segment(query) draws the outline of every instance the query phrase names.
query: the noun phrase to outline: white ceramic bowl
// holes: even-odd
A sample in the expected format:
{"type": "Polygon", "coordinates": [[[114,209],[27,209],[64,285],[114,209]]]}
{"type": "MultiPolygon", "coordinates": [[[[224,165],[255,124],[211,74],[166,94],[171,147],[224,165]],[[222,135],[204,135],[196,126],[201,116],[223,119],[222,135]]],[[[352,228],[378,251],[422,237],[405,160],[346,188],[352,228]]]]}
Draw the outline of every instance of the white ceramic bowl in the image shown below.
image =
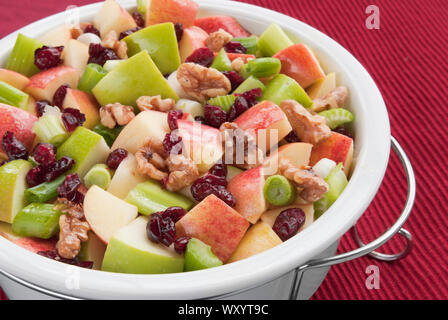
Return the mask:
{"type": "MultiPolygon", "coordinates": [[[[386,107],[379,91],[374,82],[362,65],[346,50],[333,40],[312,27],[285,15],[259,7],[237,2],[217,1],[199,1],[201,16],[217,14],[234,16],[247,30],[260,35],[269,24],[277,23],[291,35],[312,48],[326,71],[333,71],[337,73],[338,83],[348,87],[350,91],[350,107],[356,116],[354,127],[356,132],[355,145],[355,167],[348,186],[341,196],[325,214],[308,228],[290,240],[272,249],[242,261],[207,270],[185,273],[158,275],[133,275],[109,273],[69,267],[29,252],[0,237],[0,269],[18,278],[40,287],[70,296],[93,299],[188,299],[212,297],[258,286],[287,274],[296,267],[315,257],[337,241],[358,220],[373,198],[382,180],[388,161],[390,146],[390,130],[386,107]],[[79,280],[79,290],[71,287],[79,280]]],[[[38,21],[2,39],[0,47],[0,65],[4,66],[19,31],[34,38],[49,30],[64,23],[65,14],[61,13],[38,21]]],[[[0,284],[11,297],[25,297],[25,288],[3,277],[0,284]]],[[[81,21],[91,21],[99,8],[100,2],[79,8],[81,21]]],[[[128,9],[135,6],[135,0],[120,2],[128,9]]],[[[276,297],[274,291],[270,298],[276,297]]]]}

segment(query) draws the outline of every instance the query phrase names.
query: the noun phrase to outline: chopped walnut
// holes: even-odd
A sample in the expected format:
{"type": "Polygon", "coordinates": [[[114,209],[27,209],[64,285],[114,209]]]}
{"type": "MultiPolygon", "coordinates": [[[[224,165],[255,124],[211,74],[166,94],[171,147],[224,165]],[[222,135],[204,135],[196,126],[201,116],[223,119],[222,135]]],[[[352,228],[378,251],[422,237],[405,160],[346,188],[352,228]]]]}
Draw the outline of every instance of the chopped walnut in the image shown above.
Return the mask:
{"type": "Polygon", "coordinates": [[[225,163],[230,164],[231,163],[236,166],[243,169],[250,169],[258,166],[263,163],[264,157],[263,151],[259,149],[253,136],[243,130],[234,122],[224,122],[220,128],[224,150],[225,163]]]}
{"type": "Polygon", "coordinates": [[[77,39],[82,33],[83,35],[83,32],[81,28],[74,26],[70,29],[71,36],[73,39],[77,39]]]}
{"type": "Polygon", "coordinates": [[[183,63],[179,68],[177,74],[177,78],[185,93],[198,101],[203,102],[211,98],[228,94],[231,89],[231,84],[228,78],[224,74],[213,68],[207,68],[197,64],[191,63],[183,63]]]}
{"type": "Polygon", "coordinates": [[[128,48],[126,42],[122,41],[119,41],[118,35],[116,31],[112,30],[110,32],[106,34],[101,43],[103,47],[111,49],[115,51],[117,55],[120,59],[126,59],[128,58],[127,51],[128,48]]]}
{"type": "Polygon", "coordinates": [[[199,178],[199,171],[197,166],[191,159],[186,157],[182,155],[170,155],[167,160],[168,166],[170,172],[167,180],[165,185],[168,190],[173,192],[178,191],[185,187],[190,185],[199,178]]]}
{"type": "Polygon", "coordinates": [[[304,189],[300,193],[301,198],[309,202],[314,202],[320,199],[324,194],[328,192],[329,188],[328,184],[319,176],[313,172],[308,168],[300,168],[291,163],[289,160],[281,158],[279,164],[279,169],[280,173],[288,179],[294,182],[298,188],[304,189]]]}
{"type": "Polygon", "coordinates": [[[124,41],[117,41],[115,44],[114,49],[117,55],[120,59],[127,59],[128,57],[127,52],[128,48],[126,42],[124,41]]]}
{"type": "Polygon", "coordinates": [[[206,45],[210,50],[214,52],[218,52],[228,43],[233,39],[233,36],[229,33],[222,29],[219,29],[218,31],[211,33],[205,41],[206,45]]]}
{"type": "Polygon", "coordinates": [[[100,114],[101,123],[105,126],[109,128],[114,128],[117,124],[121,126],[128,124],[135,116],[134,109],[130,106],[126,106],[119,103],[115,103],[113,104],[109,104],[101,107],[99,112],[100,114]]]}
{"type": "Polygon", "coordinates": [[[340,86],[336,88],[323,97],[315,99],[313,105],[311,109],[314,112],[320,112],[325,110],[337,108],[343,105],[346,101],[348,97],[348,88],[340,86]]]}
{"type": "Polygon", "coordinates": [[[330,128],[326,125],[326,121],[324,117],[317,115],[313,115],[300,104],[293,100],[285,100],[280,104],[280,108],[284,111],[294,131],[302,142],[306,142],[315,145],[321,141],[326,139],[330,136],[331,132],[330,128]]]}
{"type": "Polygon", "coordinates": [[[239,72],[241,70],[245,63],[244,61],[245,60],[240,57],[238,58],[237,58],[231,62],[231,66],[234,71],[239,72]]]}
{"type": "Polygon", "coordinates": [[[168,176],[167,172],[168,168],[165,159],[166,155],[163,146],[162,141],[158,140],[157,138],[151,137],[145,143],[137,152],[135,156],[137,161],[137,170],[139,174],[146,176],[153,179],[161,181],[168,176]]]}
{"type": "Polygon", "coordinates": [[[141,111],[150,110],[154,110],[164,112],[170,111],[170,110],[174,109],[175,104],[175,100],[170,98],[164,99],[162,99],[160,95],[156,95],[158,96],[142,96],[138,98],[136,102],[137,106],[140,110],[141,111]]]}

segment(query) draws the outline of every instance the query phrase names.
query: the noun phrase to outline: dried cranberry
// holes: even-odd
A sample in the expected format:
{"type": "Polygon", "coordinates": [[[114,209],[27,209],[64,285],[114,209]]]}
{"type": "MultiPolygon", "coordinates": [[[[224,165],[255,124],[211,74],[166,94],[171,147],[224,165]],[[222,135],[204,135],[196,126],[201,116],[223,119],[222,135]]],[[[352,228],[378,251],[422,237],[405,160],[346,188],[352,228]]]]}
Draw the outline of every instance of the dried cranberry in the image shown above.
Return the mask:
{"type": "Polygon", "coordinates": [[[44,166],[40,165],[29,170],[26,176],[26,180],[29,187],[31,188],[45,182],[45,176],[46,170],[44,166]]]}
{"type": "Polygon", "coordinates": [[[65,108],[63,111],[62,116],[62,120],[68,132],[73,132],[78,126],[82,126],[82,125],[86,120],[86,118],[84,114],[80,112],[80,110],[72,108],[65,108]]]}
{"type": "Polygon", "coordinates": [[[141,27],[136,27],[120,33],[119,38],[119,40],[121,40],[126,37],[142,29],[141,27]]]}
{"type": "Polygon", "coordinates": [[[161,216],[164,218],[169,217],[175,223],[181,219],[181,218],[187,214],[187,210],[181,207],[170,207],[161,213],[161,216]]]}
{"type": "Polygon", "coordinates": [[[186,250],[188,243],[189,242],[191,238],[187,236],[188,237],[181,237],[176,239],[174,243],[174,247],[175,251],[179,254],[183,254],[186,250]]]}
{"type": "Polygon", "coordinates": [[[197,49],[184,61],[198,64],[208,68],[209,67],[210,67],[215,57],[213,53],[210,49],[206,47],[202,47],[202,48],[197,49]]]}
{"type": "Polygon", "coordinates": [[[166,134],[164,139],[163,142],[164,149],[167,154],[172,154],[174,155],[183,153],[182,152],[183,145],[182,142],[182,138],[174,133],[170,133],[166,134]]]}
{"type": "Polygon", "coordinates": [[[175,26],[175,30],[177,41],[179,42],[182,38],[184,29],[183,28],[183,24],[179,22],[177,23],[175,23],[174,28],[175,26]]]}
{"type": "Polygon", "coordinates": [[[273,229],[282,241],[286,241],[297,233],[300,228],[305,222],[305,214],[302,209],[298,208],[291,208],[282,211],[277,217],[273,226],[273,229]]]}
{"type": "Polygon", "coordinates": [[[69,89],[71,87],[67,84],[63,84],[56,90],[53,96],[53,105],[58,107],[62,110],[63,103],[66,95],[67,93],[67,89],[69,89]]]}
{"type": "Polygon", "coordinates": [[[77,190],[81,183],[80,176],[79,178],[78,174],[74,173],[75,174],[70,174],[66,176],[64,182],[57,188],[59,197],[64,198],[65,198],[70,201],[72,201],[76,199],[77,195],[77,190]]]}
{"type": "Polygon", "coordinates": [[[35,50],[34,55],[34,64],[41,70],[46,70],[57,66],[62,63],[61,55],[64,48],[63,46],[54,47],[44,46],[43,47],[35,50]]]}
{"type": "Polygon", "coordinates": [[[258,104],[258,102],[257,98],[259,98],[262,96],[262,92],[263,93],[261,88],[254,88],[254,89],[247,91],[241,94],[235,94],[235,96],[238,96],[243,98],[246,100],[249,107],[249,108],[257,104],[258,104]]]}
{"type": "Polygon", "coordinates": [[[46,166],[52,164],[56,162],[56,150],[54,146],[50,144],[46,143],[39,143],[34,149],[32,155],[35,161],[40,164],[46,166]]]}
{"type": "Polygon", "coordinates": [[[227,121],[232,122],[240,115],[242,114],[249,109],[249,106],[246,100],[242,97],[237,97],[237,98],[234,103],[229,110],[228,115],[227,121]]]}
{"type": "Polygon", "coordinates": [[[57,252],[53,250],[48,250],[50,251],[40,251],[36,253],[44,257],[67,264],[76,266],[89,269],[92,269],[94,262],[90,261],[81,261],[80,262],[78,258],[72,259],[68,259],[60,257],[57,252]]]}
{"type": "Polygon", "coordinates": [[[211,194],[214,194],[219,197],[218,194],[222,194],[220,195],[223,196],[223,191],[219,189],[225,189],[227,186],[227,182],[225,177],[221,176],[217,176],[210,174],[208,174],[196,180],[192,185],[190,189],[193,197],[196,201],[201,201],[211,194]]]}
{"type": "Polygon", "coordinates": [[[175,130],[178,128],[177,124],[177,120],[182,118],[183,116],[183,112],[179,110],[171,110],[168,112],[167,119],[169,127],[171,130],[175,130]]]}
{"type": "Polygon", "coordinates": [[[36,114],[39,118],[40,117],[44,114],[45,108],[46,106],[50,106],[50,102],[49,102],[45,100],[38,100],[40,101],[36,101],[35,106],[36,110],[36,114]]]}
{"type": "Polygon", "coordinates": [[[133,11],[132,16],[138,27],[139,27],[143,28],[145,26],[145,22],[143,16],[138,12],[134,12],[133,11]]]}
{"type": "Polygon", "coordinates": [[[205,124],[206,122],[205,118],[201,116],[196,116],[194,119],[195,121],[201,123],[201,124],[205,124]]]}
{"type": "Polygon", "coordinates": [[[246,54],[247,50],[246,46],[245,48],[241,43],[234,41],[230,41],[232,42],[228,42],[224,47],[225,51],[229,53],[233,53],[246,54]]]}
{"type": "Polygon", "coordinates": [[[119,58],[116,53],[112,50],[108,48],[103,47],[101,44],[90,43],[89,48],[89,58],[88,63],[94,63],[103,66],[107,60],[119,60],[119,58]]]}
{"type": "Polygon", "coordinates": [[[91,24],[90,24],[86,26],[83,31],[85,32],[83,33],[91,33],[97,35],[99,37],[100,37],[100,33],[98,29],[97,29],[91,24]]]}
{"type": "Polygon", "coordinates": [[[209,171],[210,174],[215,176],[222,177],[226,178],[227,174],[227,165],[223,163],[218,163],[214,165],[209,171]]]}
{"type": "Polygon", "coordinates": [[[174,242],[176,237],[176,233],[175,224],[172,219],[168,217],[164,218],[158,213],[152,213],[147,226],[147,235],[150,240],[156,243],[161,243],[168,247],[174,242]]]}
{"type": "Polygon", "coordinates": [[[221,107],[211,105],[207,103],[204,107],[204,113],[205,119],[207,124],[213,127],[218,128],[225,122],[227,121],[227,115],[225,111],[221,109],[221,107]]]}
{"type": "Polygon", "coordinates": [[[352,139],[353,139],[353,135],[343,126],[340,126],[336,128],[332,131],[334,131],[341,134],[346,136],[352,139]]]}
{"type": "Polygon", "coordinates": [[[294,131],[292,131],[284,138],[287,142],[291,143],[298,142],[300,142],[300,140],[297,135],[294,131]]]}
{"type": "Polygon", "coordinates": [[[14,133],[10,131],[6,131],[2,139],[2,147],[7,156],[10,161],[13,160],[21,159],[26,160],[28,157],[28,152],[25,146],[15,137],[14,133]]]}
{"type": "Polygon", "coordinates": [[[127,150],[120,148],[118,148],[111,152],[108,157],[106,162],[107,166],[111,169],[116,170],[120,164],[128,155],[128,154],[127,150]]]}
{"type": "Polygon", "coordinates": [[[229,192],[226,188],[222,187],[214,187],[214,191],[213,194],[219,198],[232,208],[235,207],[236,203],[236,199],[231,192],[229,192]]]}
{"type": "Polygon", "coordinates": [[[46,167],[45,177],[45,181],[47,182],[52,181],[71,169],[75,163],[75,161],[69,157],[65,156],[58,161],[53,164],[46,167]]]}
{"type": "Polygon", "coordinates": [[[231,84],[231,91],[234,91],[244,80],[237,72],[233,71],[229,71],[227,72],[223,72],[223,73],[229,80],[231,84]]]}

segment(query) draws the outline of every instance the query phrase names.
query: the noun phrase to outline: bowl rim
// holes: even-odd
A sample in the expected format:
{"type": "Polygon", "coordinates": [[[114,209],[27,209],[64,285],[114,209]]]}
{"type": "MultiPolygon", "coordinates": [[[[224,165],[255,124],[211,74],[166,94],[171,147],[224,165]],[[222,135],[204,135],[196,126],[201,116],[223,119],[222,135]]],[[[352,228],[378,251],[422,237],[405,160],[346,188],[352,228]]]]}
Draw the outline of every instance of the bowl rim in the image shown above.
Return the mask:
{"type": "MultiPolygon", "coordinates": [[[[299,34],[303,41],[324,52],[331,52],[338,64],[347,70],[346,74],[360,99],[360,110],[374,110],[360,119],[362,126],[355,139],[356,144],[362,145],[357,156],[356,165],[346,189],[325,215],[293,238],[274,248],[238,262],[211,269],[186,273],[145,275],[120,274],[79,268],[62,264],[40,256],[19,247],[0,236],[0,269],[22,280],[54,292],[79,298],[96,299],[100,298],[123,299],[151,298],[156,299],[188,299],[213,297],[255,287],[278,278],[311,259],[335,242],[358,220],[375,195],[381,183],[388,163],[390,148],[390,128],[386,107],[380,92],[370,75],[356,58],[334,40],[316,29],[300,21],[286,15],[264,8],[240,2],[232,2],[231,7],[227,0],[218,0],[212,1],[198,0],[201,10],[248,18],[269,23],[275,22],[293,34],[299,34]],[[75,288],[67,283],[75,277],[79,282],[79,288],[75,288]]],[[[33,36],[58,25],[64,21],[65,13],[61,12],[28,25],[14,32],[0,40],[0,60],[11,50],[18,32],[33,36]]],[[[101,2],[79,7],[81,19],[96,12],[101,2]]],[[[118,1],[127,9],[135,8],[135,0],[118,1]]]]}

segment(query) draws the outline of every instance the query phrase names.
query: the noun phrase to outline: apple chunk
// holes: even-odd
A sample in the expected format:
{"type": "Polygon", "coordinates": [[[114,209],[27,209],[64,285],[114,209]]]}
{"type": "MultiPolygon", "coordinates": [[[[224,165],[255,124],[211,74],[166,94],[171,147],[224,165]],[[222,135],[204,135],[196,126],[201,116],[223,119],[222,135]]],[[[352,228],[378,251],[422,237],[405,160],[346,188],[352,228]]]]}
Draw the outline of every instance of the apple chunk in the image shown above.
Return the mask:
{"type": "Polygon", "coordinates": [[[107,191],[121,199],[125,199],[129,192],[133,189],[139,184],[147,180],[146,178],[140,175],[137,170],[137,164],[135,156],[133,154],[129,153],[127,157],[121,162],[118,168],[117,168],[107,191]]]}
{"type": "Polygon", "coordinates": [[[97,103],[93,97],[89,94],[85,92],[79,90],[73,89],[68,89],[65,98],[63,102],[63,108],[73,108],[78,109],[86,116],[86,120],[83,126],[89,129],[91,129],[100,122],[99,111],[99,107],[97,103]]]}
{"type": "Polygon", "coordinates": [[[236,19],[230,16],[209,16],[201,18],[195,20],[194,24],[209,33],[217,32],[219,29],[223,29],[231,34],[235,37],[249,37],[250,33],[241,26],[236,19]]]}
{"type": "Polygon", "coordinates": [[[263,167],[261,166],[242,172],[229,181],[227,189],[236,197],[236,203],[235,210],[254,225],[266,209],[266,203],[263,191],[265,180],[263,167]]]}
{"type": "Polygon", "coordinates": [[[221,200],[214,195],[209,195],[180,220],[176,224],[177,236],[188,236],[196,238],[211,246],[213,252],[221,261],[225,262],[229,258],[240,242],[249,226],[249,222],[245,219],[237,212],[221,200]]]}
{"type": "Polygon", "coordinates": [[[234,121],[240,128],[255,136],[258,147],[265,152],[268,151],[287,135],[292,129],[292,128],[284,112],[275,104],[269,101],[264,101],[247,110],[234,121]]]}
{"type": "Polygon", "coordinates": [[[87,65],[89,57],[89,47],[84,43],[80,41],[72,39],[67,44],[64,50],[64,65],[67,66],[72,67],[78,70],[80,76],[82,75],[87,65]]]}
{"type": "Polygon", "coordinates": [[[232,255],[227,262],[229,263],[241,260],[262,252],[272,248],[282,243],[282,241],[269,225],[262,221],[260,221],[250,228],[243,238],[235,251],[232,255]]]}
{"type": "Polygon", "coordinates": [[[149,11],[147,14],[147,18],[146,25],[153,25],[168,22],[176,23],[180,22],[185,27],[189,27],[193,25],[196,16],[198,11],[198,5],[195,1],[191,0],[151,0],[150,3],[149,11]]]}
{"type": "Polygon", "coordinates": [[[95,233],[90,231],[88,235],[88,241],[83,243],[78,258],[82,261],[93,261],[93,270],[100,270],[106,249],[106,245],[104,243],[95,233]]]}
{"type": "Polygon", "coordinates": [[[148,110],[140,113],[128,124],[123,129],[115,141],[111,149],[114,150],[121,147],[131,153],[136,153],[144,144],[147,139],[151,137],[154,137],[160,140],[163,140],[165,136],[169,131],[167,120],[167,115],[168,114],[156,111],[148,110]]]}
{"type": "Polygon", "coordinates": [[[138,214],[136,207],[114,196],[106,191],[95,185],[94,185],[88,190],[84,200],[84,212],[87,221],[95,233],[103,242],[108,243],[115,232],[128,224],[136,218],[138,214]]]}
{"type": "Polygon", "coordinates": [[[331,73],[327,75],[326,74],[325,78],[320,79],[307,89],[308,96],[312,99],[322,98],[336,88],[336,75],[335,73],[331,73]]]}
{"type": "Polygon", "coordinates": [[[184,29],[181,41],[179,43],[179,48],[181,60],[183,63],[195,50],[206,46],[205,41],[208,37],[208,33],[196,26],[194,26],[184,29]]]}
{"type": "Polygon", "coordinates": [[[110,241],[107,247],[103,262],[102,269],[104,271],[135,274],[152,274],[173,273],[182,272],[184,267],[184,258],[175,252],[173,248],[168,248],[161,244],[157,244],[149,240],[147,237],[146,227],[148,223],[148,218],[144,217],[139,217],[128,225],[116,232],[110,241]]]}
{"type": "Polygon", "coordinates": [[[133,18],[125,9],[121,7],[117,1],[113,0],[106,0],[98,11],[93,21],[94,26],[99,30],[102,38],[106,36],[110,31],[115,31],[119,35],[120,33],[137,27],[136,23],[133,18]]]}
{"type": "Polygon", "coordinates": [[[22,91],[30,81],[31,80],[27,77],[17,72],[11,70],[3,69],[0,68],[0,81],[3,81],[16,88],[22,91]]]}
{"type": "Polygon", "coordinates": [[[269,157],[265,159],[263,166],[264,166],[265,172],[264,170],[265,175],[273,175],[278,172],[278,168],[279,160],[282,158],[289,160],[293,164],[298,167],[306,166],[308,165],[312,149],[312,144],[299,142],[301,143],[289,143],[278,148],[276,152],[271,153],[269,157]]]}
{"type": "Polygon", "coordinates": [[[42,36],[38,40],[47,46],[66,46],[68,43],[72,38],[71,28],[67,25],[64,25],[53,29],[42,36]]]}

